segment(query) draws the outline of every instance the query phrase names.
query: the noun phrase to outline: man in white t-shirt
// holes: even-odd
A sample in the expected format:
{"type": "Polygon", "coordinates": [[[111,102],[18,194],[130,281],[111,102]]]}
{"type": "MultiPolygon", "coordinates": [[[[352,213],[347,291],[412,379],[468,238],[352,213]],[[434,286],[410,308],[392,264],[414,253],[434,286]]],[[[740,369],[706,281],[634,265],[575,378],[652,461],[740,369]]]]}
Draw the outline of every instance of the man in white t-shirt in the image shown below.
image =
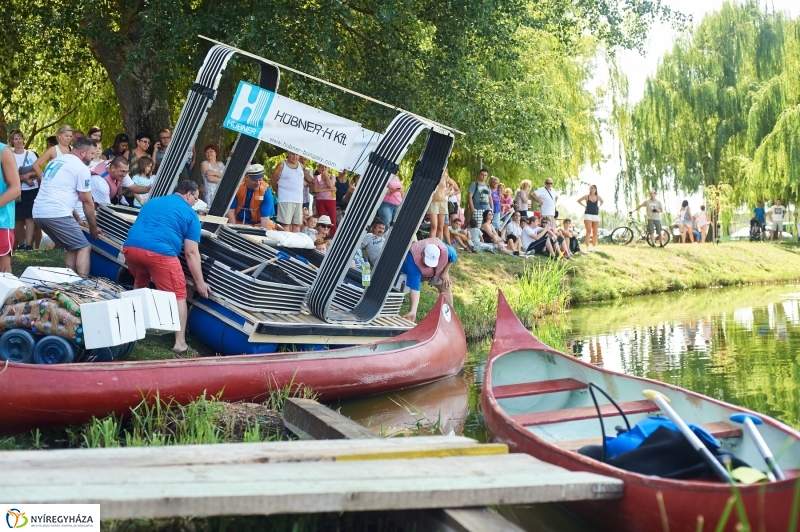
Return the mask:
{"type": "Polygon", "coordinates": [[[66,248],[66,266],[72,269],[82,276],[89,276],[91,248],[79,224],[80,220],[74,207],[80,199],[93,238],[98,238],[101,232],[96,222],[93,199],[91,193],[91,175],[87,165],[94,158],[97,142],[85,136],[75,141],[72,151],[54,159],[46,167],[41,180],[40,189],[33,206],[33,215],[35,223],[52,239],[56,247],[66,248]]]}
{"type": "Polygon", "coordinates": [[[541,206],[541,210],[540,211],[543,219],[546,218],[550,221],[551,226],[555,226],[556,204],[558,197],[552,189],[553,181],[551,178],[546,178],[545,181],[544,186],[536,190],[535,194],[541,206]]]}
{"type": "Polygon", "coordinates": [[[371,233],[366,234],[362,242],[362,248],[366,249],[369,259],[370,264],[374,267],[378,260],[386,240],[384,235],[386,227],[383,221],[379,219],[376,219],[371,226],[371,233]]]}
{"type": "Polygon", "coordinates": [[[777,240],[781,241],[782,237],[784,216],[786,212],[786,208],[782,204],[780,199],[775,200],[775,204],[768,214],[769,224],[771,227],[770,241],[774,241],[777,234],[777,240]]]}

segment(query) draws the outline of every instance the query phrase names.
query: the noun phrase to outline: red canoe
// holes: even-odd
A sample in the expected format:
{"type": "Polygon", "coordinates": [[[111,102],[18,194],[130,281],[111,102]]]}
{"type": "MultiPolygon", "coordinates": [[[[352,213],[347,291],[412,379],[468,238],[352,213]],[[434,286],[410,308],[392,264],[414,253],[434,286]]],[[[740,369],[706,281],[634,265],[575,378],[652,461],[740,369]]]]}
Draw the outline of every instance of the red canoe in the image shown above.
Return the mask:
{"type": "Polygon", "coordinates": [[[182,404],[205,394],[222,394],[222,400],[263,402],[271,390],[280,389],[293,383],[308,386],[324,400],[370,394],[412,386],[457,374],[466,359],[466,340],[460,320],[441,296],[425,318],[411,330],[396,337],[371,344],[335,350],[187,359],[53,365],[8,364],[0,367],[0,434],[10,434],[32,429],[80,423],[112,413],[124,415],[146,395],[158,395],[182,404]]]}
{"type": "MultiPolygon", "coordinates": [[[[617,531],[664,531],[656,494],[662,494],[670,532],[695,532],[699,515],[704,517],[705,530],[715,530],[732,491],[728,485],[718,481],[674,480],[629,472],[576,453],[585,444],[600,444],[600,426],[586,383],[593,382],[607,391],[626,413],[632,426],[649,415],[656,415],[659,409],[642,396],[642,390],[655,389],[670,398],[672,407],[686,422],[702,425],[718,439],[723,447],[755,468],[766,470],[764,462],[748,435],[742,434],[741,427],[729,421],[731,414],[753,412],[674,386],[647,379],[625,375],[597,367],[556,351],[537,340],[519,321],[501,293],[499,297],[495,335],[486,368],[481,400],[485,423],[495,441],[507,443],[512,451],[527,453],[544,461],[575,471],[586,471],[618,478],[626,482],[623,499],[568,504],[567,508],[600,528],[617,531]]],[[[753,530],[784,531],[788,529],[800,458],[799,432],[769,417],[760,416],[765,423],[758,428],[773,453],[790,446],[778,459],[788,480],[739,487],[745,504],[748,520],[753,530]]],[[[622,421],[610,404],[601,404],[607,432],[622,421]]],[[[739,521],[734,508],[725,530],[733,530],[739,521]]],[[[598,393],[599,403],[608,402],[598,393]]]]}

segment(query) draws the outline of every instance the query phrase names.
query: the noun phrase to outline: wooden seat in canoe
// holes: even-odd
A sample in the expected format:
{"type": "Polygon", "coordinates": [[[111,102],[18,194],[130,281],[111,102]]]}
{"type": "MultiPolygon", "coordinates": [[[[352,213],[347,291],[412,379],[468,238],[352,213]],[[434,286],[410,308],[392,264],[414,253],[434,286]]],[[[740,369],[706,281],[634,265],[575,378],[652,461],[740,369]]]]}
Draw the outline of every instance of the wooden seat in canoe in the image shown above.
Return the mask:
{"type": "MultiPolygon", "coordinates": [[[[725,422],[717,422],[713,423],[701,424],[700,426],[717,439],[734,438],[742,437],[742,430],[725,422]]],[[[600,436],[587,438],[550,442],[553,445],[561,449],[569,451],[575,451],[587,445],[602,445],[600,436]]]]}
{"type": "Polygon", "coordinates": [[[586,383],[570,378],[565,378],[552,380],[497,386],[493,387],[493,393],[496,399],[503,399],[544,394],[569,391],[579,390],[588,388],[586,383]]]}
{"type": "MultiPolygon", "coordinates": [[[[513,420],[524,426],[548,424],[597,418],[597,410],[593,404],[592,406],[528,413],[511,416],[513,420]]],[[[651,401],[645,400],[617,403],[624,414],[629,415],[655,412],[661,410],[651,401]]],[[[619,411],[613,404],[604,404],[599,406],[603,418],[621,415],[619,411]]]]}

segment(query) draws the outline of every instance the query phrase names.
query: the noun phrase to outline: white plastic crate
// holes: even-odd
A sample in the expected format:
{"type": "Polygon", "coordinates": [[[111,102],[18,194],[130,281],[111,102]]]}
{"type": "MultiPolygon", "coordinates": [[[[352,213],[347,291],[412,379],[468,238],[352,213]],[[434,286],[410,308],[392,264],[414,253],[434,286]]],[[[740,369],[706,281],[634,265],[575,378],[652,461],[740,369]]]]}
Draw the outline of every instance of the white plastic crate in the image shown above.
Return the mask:
{"type": "Polygon", "coordinates": [[[86,349],[92,349],[119,345],[144,338],[146,333],[143,307],[140,298],[127,298],[121,299],[82,304],[80,308],[86,349]]]}
{"type": "Polygon", "coordinates": [[[148,334],[153,334],[157,335],[175,332],[180,330],[180,323],[176,298],[175,293],[145,288],[121,292],[121,298],[135,298],[140,300],[142,304],[145,328],[148,334]]]}

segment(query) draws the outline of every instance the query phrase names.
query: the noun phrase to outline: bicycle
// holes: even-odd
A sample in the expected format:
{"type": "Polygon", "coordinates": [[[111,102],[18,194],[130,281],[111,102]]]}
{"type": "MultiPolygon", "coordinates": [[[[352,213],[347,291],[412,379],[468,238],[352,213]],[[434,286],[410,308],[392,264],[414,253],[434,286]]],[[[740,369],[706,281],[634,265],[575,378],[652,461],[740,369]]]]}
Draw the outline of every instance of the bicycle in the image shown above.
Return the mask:
{"type": "Polygon", "coordinates": [[[638,235],[638,239],[646,241],[651,247],[664,247],[671,241],[671,236],[668,230],[662,227],[659,240],[655,240],[652,234],[648,234],[646,230],[633,218],[633,212],[628,212],[628,222],[629,226],[621,226],[616,228],[610,235],[611,243],[618,245],[626,245],[632,242],[634,237],[638,235]]]}

